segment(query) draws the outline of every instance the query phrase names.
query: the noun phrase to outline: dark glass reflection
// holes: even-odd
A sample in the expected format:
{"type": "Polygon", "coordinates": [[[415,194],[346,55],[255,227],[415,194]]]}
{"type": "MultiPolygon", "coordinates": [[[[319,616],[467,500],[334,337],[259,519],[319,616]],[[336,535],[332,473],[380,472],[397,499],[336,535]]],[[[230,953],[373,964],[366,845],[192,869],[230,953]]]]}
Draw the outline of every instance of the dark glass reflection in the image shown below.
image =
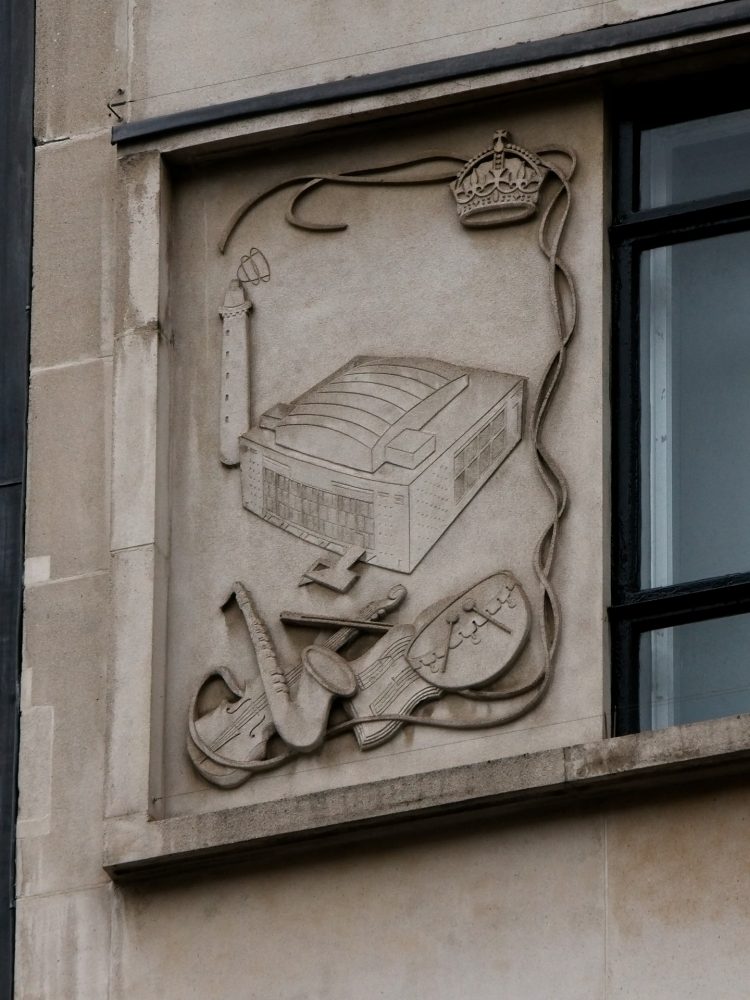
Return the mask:
{"type": "Polygon", "coordinates": [[[646,130],[641,133],[641,178],[640,207],[646,209],[750,190],[750,109],[720,115],[646,130]]]}
{"type": "Polygon", "coordinates": [[[642,586],[646,588],[750,570],[750,253],[750,234],[746,231],[649,250],[641,257],[641,364],[642,586]]]}
{"type": "Polygon", "coordinates": [[[667,726],[750,712],[750,613],[644,633],[641,638],[640,653],[641,729],[661,729],[667,726]]]}

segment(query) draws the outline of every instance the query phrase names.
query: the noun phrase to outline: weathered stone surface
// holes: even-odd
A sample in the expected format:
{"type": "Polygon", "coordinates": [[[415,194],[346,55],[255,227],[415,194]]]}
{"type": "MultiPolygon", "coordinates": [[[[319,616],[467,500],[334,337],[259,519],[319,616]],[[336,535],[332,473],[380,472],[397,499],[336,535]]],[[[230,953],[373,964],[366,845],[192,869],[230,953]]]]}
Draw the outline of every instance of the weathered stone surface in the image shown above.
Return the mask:
{"type": "Polygon", "coordinates": [[[470,5],[414,3],[406,12],[396,2],[358,11],[356,30],[346,0],[333,4],[310,0],[303,5],[281,9],[270,0],[240,11],[230,4],[215,11],[194,0],[178,4],[156,2],[136,8],[132,116],[138,119],[173,111],[395,68],[531,40],[538,40],[683,8],[700,6],[709,0],[634,0],[601,6],[582,0],[511,0],[500,8],[490,0],[481,0],[470,5]],[[282,54],[272,42],[283,37],[282,54]]]}
{"type": "Polygon", "coordinates": [[[20,900],[17,907],[16,1000],[60,1000],[69,998],[77,1000],[102,1000],[108,996],[110,956],[110,916],[113,891],[108,885],[79,891],[38,896],[20,900]]]}
{"type": "Polygon", "coordinates": [[[130,816],[113,816],[106,826],[104,862],[112,878],[127,880],[159,871],[180,871],[234,857],[238,859],[305,842],[306,838],[362,837],[362,831],[406,821],[425,821],[445,815],[485,810],[506,812],[549,806],[575,807],[583,801],[626,795],[633,789],[671,788],[709,775],[718,779],[746,773],[750,767],[750,742],[746,737],[750,717],[744,716],[543,751],[380,781],[300,795],[292,801],[281,799],[198,814],[173,816],[153,823],[133,809],[130,816]]]}
{"type": "Polygon", "coordinates": [[[124,888],[112,945],[120,957],[112,987],[112,1000],[203,995],[222,1000],[248,995],[278,1000],[340,1000],[376,996],[396,1000],[419,993],[444,1000],[465,996],[485,1000],[499,996],[601,1000],[604,969],[603,825],[600,819],[574,816],[506,825],[477,824],[471,833],[422,837],[384,847],[372,842],[266,868],[253,875],[237,870],[225,875],[162,887],[124,888]]]}
{"type": "Polygon", "coordinates": [[[717,720],[712,720],[655,731],[647,731],[629,736],[566,748],[566,780],[573,782],[593,782],[610,779],[617,775],[630,776],[656,774],[668,764],[676,771],[702,759],[718,765],[735,757],[740,759],[750,746],[750,716],[741,715],[717,720]]]}
{"type": "Polygon", "coordinates": [[[158,537],[166,549],[168,544],[166,530],[159,531],[159,486],[167,478],[166,453],[163,440],[168,432],[166,427],[160,427],[159,414],[169,403],[168,383],[160,370],[165,366],[168,347],[160,343],[159,327],[153,325],[118,337],[115,346],[115,370],[113,392],[113,418],[112,527],[110,543],[113,551],[154,543],[158,537]],[[159,388],[164,390],[159,400],[159,388]]]}
{"type": "Polygon", "coordinates": [[[609,995],[627,1000],[657,995],[665,1000],[701,1000],[712,995],[727,1000],[744,1000],[748,990],[746,943],[750,934],[750,916],[747,905],[750,883],[747,843],[750,826],[750,794],[747,787],[715,788],[684,795],[668,795],[610,813],[607,818],[608,900],[607,988],[609,995]]]}
{"type": "Polygon", "coordinates": [[[118,167],[117,280],[116,306],[118,319],[117,335],[147,329],[158,324],[161,318],[161,310],[166,306],[166,245],[167,227],[163,212],[167,187],[165,170],[158,151],[152,150],[146,153],[122,157],[118,167]]]}
{"type": "Polygon", "coordinates": [[[107,569],[109,561],[109,477],[111,360],[103,359],[35,372],[31,379],[28,474],[26,556],[31,557],[50,556],[50,576],[54,579],[107,569]]]}
{"type": "Polygon", "coordinates": [[[163,620],[166,566],[164,558],[155,545],[145,545],[114,552],[112,563],[113,606],[111,660],[107,691],[108,733],[105,804],[104,816],[117,816],[143,812],[154,807],[153,794],[160,796],[162,740],[163,685],[160,664],[163,656],[164,634],[163,620]]]}
{"type": "MultiPolygon", "coordinates": [[[[54,735],[54,707],[50,705],[29,705],[22,708],[22,715],[19,748],[19,771],[18,775],[19,797],[16,835],[18,840],[19,868],[24,838],[39,838],[49,833],[51,821],[52,776],[54,735]]],[[[17,874],[17,889],[22,893],[23,877],[17,874]]],[[[25,679],[30,683],[30,669],[25,679]]]]}
{"type": "Polygon", "coordinates": [[[105,132],[94,137],[38,147],[36,151],[35,195],[35,231],[33,264],[34,292],[32,302],[32,367],[43,367],[87,359],[112,353],[113,324],[115,153],[105,132]]]}
{"type": "Polygon", "coordinates": [[[20,896],[58,892],[84,885],[89,886],[105,880],[101,867],[105,722],[103,690],[108,652],[109,624],[109,581],[104,572],[73,580],[39,585],[26,589],[24,620],[25,634],[25,705],[22,712],[17,889],[20,896]]]}
{"type": "Polygon", "coordinates": [[[115,97],[116,88],[126,85],[127,59],[127,5],[112,1],[92,5],[84,0],[65,0],[58,2],[46,1],[36,6],[36,33],[35,136],[43,142],[98,129],[107,129],[116,121],[106,104],[115,97]]]}

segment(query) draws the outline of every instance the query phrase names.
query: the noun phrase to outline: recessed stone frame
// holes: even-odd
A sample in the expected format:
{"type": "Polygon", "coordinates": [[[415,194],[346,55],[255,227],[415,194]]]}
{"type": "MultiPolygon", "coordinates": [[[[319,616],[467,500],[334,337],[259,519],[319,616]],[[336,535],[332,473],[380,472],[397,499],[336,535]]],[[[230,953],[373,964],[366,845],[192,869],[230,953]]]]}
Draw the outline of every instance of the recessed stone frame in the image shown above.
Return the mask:
{"type": "MultiPolygon", "coordinates": [[[[111,543],[113,579],[113,648],[108,690],[110,718],[106,807],[108,867],[118,868],[123,856],[142,851],[134,844],[174,827],[175,818],[164,819],[163,757],[167,648],[167,619],[170,531],[169,515],[170,379],[171,342],[168,319],[165,315],[168,273],[169,169],[159,151],[150,150],[123,156],[120,162],[119,293],[118,313],[122,318],[115,348],[111,543]]],[[[352,812],[345,793],[322,794],[338,804],[331,814],[337,824],[352,812]]],[[[292,800],[272,807],[302,815],[299,795],[292,800]]],[[[392,784],[397,796],[411,798],[407,781],[392,784]]],[[[281,840],[292,831],[283,820],[275,826],[281,840]]],[[[365,786],[356,785],[356,797],[366,800],[365,786]]],[[[264,808],[252,808],[254,827],[264,808]]],[[[248,811],[239,807],[228,814],[246,816],[248,811]]]]}
{"type": "MultiPolygon", "coordinates": [[[[750,754],[750,729],[747,719],[723,720],[663,732],[603,741],[369,783],[251,806],[240,806],[194,816],[163,817],[157,807],[162,800],[162,762],[166,640],[166,603],[169,553],[168,482],[170,341],[166,316],[169,173],[160,150],[148,149],[125,154],[120,161],[119,294],[120,331],[115,347],[111,546],[113,589],[112,655],[108,680],[109,717],[104,866],[114,878],[139,877],[153,871],[192,867],[294,842],[345,836],[376,826],[465,811],[579,797],[584,790],[610,788],[660,774],[689,774],[712,768],[743,768],[750,754]]],[[[247,144],[265,135],[256,121],[247,144]]],[[[278,122],[268,122],[268,136],[278,128],[278,122]]],[[[320,128],[320,112],[308,128],[320,128]]],[[[289,132],[306,130],[299,122],[289,132]]]]}

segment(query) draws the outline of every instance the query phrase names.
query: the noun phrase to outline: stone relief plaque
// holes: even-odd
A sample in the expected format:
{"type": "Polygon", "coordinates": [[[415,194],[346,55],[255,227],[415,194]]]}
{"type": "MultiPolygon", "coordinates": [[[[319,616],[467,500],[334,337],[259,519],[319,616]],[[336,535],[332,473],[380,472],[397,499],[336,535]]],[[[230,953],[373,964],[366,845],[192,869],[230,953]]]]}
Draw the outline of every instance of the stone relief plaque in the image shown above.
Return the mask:
{"type": "MultiPolygon", "coordinates": [[[[543,299],[555,341],[532,386],[526,370],[504,370],[502,331],[478,363],[461,362],[460,342],[446,356],[428,330],[413,338],[415,350],[384,350],[376,334],[368,342],[325,344],[334,363],[324,370],[295,356],[282,358],[289,392],[256,407],[252,385],[262,318],[252,314],[251,288],[268,284],[265,303],[273,299],[272,256],[254,246],[242,256],[215,309],[222,322],[218,371],[218,446],[214,461],[239,483],[230,491],[257,542],[235,563],[242,577],[227,576],[216,612],[243,634],[234,663],[212,662],[192,688],[187,723],[187,752],[199,778],[224,790],[327,753],[330,745],[346,741],[362,755],[426,729],[457,733],[498,729],[536,711],[551,685],[562,622],[554,575],[556,550],[567,507],[566,477],[542,435],[550,407],[564,379],[567,350],[577,322],[575,288],[560,251],[570,208],[575,156],[567,147],[525,148],[500,129],[487,149],[471,159],[431,150],[405,161],[281,179],[236,209],[219,243],[225,258],[257,207],[288,188],[293,196],[280,220],[316,239],[331,240],[346,224],[305,220],[299,210],[304,198],[328,188],[407,190],[439,186],[452,192],[454,225],[470,239],[474,230],[523,231],[544,264],[546,284],[531,291],[543,299]],[[462,557],[468,539],[492,534],[476,499],[514,473],[511,460],[522,445],[547,496],[539,529],[521,568],[510,545],[472,570],[462,557]]],[[[523,500],[515,511],[491,510],[492,518],[524,517],[523,500]]],[[[501,301],[514,277],[505,274],[494,290],[501,301]]]]}

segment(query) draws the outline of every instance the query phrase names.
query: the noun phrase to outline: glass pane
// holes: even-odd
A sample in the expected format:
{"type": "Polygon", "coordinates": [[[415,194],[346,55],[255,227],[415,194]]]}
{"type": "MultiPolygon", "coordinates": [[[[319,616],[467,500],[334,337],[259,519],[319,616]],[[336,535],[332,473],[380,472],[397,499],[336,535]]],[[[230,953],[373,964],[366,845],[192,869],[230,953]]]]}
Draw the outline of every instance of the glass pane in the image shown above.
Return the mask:
{"type": "Polygon", "coordinates": [[[641,256],[641,427],[642,537],[641,586],[646,588],[750,570],[750,258],[750,232],[719,236],[648,251],[641,256]]]}
{"type": "Polygon", "coordinates": [[[667,726],[750,712],[750,613],[643,633],[640,644],[640,661],[641,729],[661,729],[667,726]]]}
{"type": "Polygon", "coordinates": [[[641,185],[640,207],[645,209],[731,193],[750,189],[750,109],[646,130],[641,133],[640,166],[641,185]]]}

